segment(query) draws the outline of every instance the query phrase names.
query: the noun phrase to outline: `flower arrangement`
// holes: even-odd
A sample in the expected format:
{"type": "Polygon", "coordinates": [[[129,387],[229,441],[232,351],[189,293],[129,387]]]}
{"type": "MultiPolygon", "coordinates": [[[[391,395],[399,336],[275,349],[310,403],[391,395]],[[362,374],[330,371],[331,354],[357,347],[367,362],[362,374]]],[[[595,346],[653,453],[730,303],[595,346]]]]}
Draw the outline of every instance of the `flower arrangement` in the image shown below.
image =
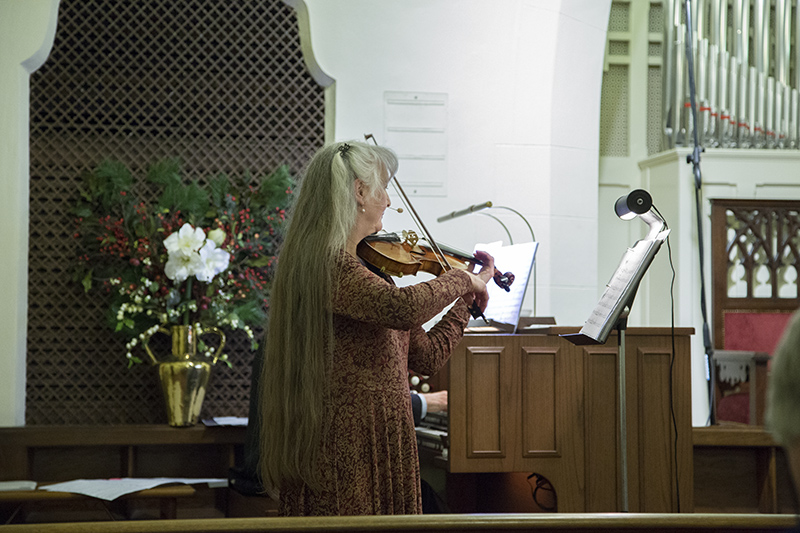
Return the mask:
{"type": "MultiPolygon", "coordinates": [[[[75,276],[87,293],[98,288],[110,295],[109,322],[114,330],[127,337],[126,352],[129,367],[143,361],[135,353],[137,345],[160,328],[172,325],[192,325],[199,337],[204,328],[215,327],[243,330],[251,340],[252,350],[259,346],[252,329],[263,324],[268,304],[269,285],[274,266],[275,255],[294,181],[285,165],[264,178],[215,176],[202,187],[197,180],[187,184],[182,180],[178,160],[163,160],[150,167],[143,182],[135,183],[131,172],[120,162],[104,161],[94,171],[84,175],[80,195],[73,208],[76,219],[75,239],[79,248],[75,276]],[[137,192],[151,192],[158,200],[149,203],[141,199],[137,192]]],[[[214,355],[214,349],[199,340],[199,349],[207,359],[214,355]]],[[[221,354],[218,359],[230,365],[226,354],[221,354]]]]}

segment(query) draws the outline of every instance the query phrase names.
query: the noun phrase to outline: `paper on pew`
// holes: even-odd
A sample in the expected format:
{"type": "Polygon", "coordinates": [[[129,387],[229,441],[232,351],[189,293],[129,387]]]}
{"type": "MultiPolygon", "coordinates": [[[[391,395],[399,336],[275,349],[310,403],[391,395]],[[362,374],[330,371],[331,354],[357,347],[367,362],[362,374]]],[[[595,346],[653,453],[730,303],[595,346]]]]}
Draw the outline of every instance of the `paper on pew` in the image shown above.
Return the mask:
{"type": "Polygon", "coordinates": [[[204,425],[208,427],[219,426],[247,426],[248,422],[248,417],[237,417],[230,416],[226,417],[216,417],[209,419],[203,419],[202,421],[204,425]]]}
{"type": "Polygon", "coordinates": [[[15,480],[13,481],[0,481],[0,491],[17,491],[34,490],[38,484],[34,481],[26,480],[15,480]]]}
{"type": "Polygon", "coordinates": [[[227,486],[227,479],[213,478],[168,478],[131,478],[109,479],[82,479],[48,485],[40,486],[40,490],[44,490],[56,492],[67,492],[89,496],[109,501],[124,495],[159,486],[172,483],[197,484],[206,483],[211,487],[227,486]]]}

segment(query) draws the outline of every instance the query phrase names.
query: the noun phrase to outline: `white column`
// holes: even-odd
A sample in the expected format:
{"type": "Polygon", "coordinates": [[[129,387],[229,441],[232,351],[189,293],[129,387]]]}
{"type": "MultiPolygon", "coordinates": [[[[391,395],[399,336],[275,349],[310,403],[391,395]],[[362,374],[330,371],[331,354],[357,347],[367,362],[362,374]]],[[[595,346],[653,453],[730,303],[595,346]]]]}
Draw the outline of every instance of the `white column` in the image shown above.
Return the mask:
{"type": "Polygon", "coordinates": [[[49,55],[55,35],[59,0],[0,0],[0,196],[3,200],[3,208],[0,212],[0,248],[2,255],[0,262],[0,292],[3,302],[0,308],[0,426],[15,426],[24,425],[26,369],[29,205],[29,84],[30,74],[40,67],[49,55]]]}

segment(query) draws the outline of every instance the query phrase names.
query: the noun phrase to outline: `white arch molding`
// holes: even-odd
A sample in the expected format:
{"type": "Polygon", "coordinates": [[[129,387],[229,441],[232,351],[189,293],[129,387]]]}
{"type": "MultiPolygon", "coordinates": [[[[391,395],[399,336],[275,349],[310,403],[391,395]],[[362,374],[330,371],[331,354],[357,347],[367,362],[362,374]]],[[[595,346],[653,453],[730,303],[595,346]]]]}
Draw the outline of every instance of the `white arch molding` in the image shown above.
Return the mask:
{"type": "Polygon", "coordinates": [[[304,0],[281,0],[287,5],[293,8],[297,16],[302,55],[306,66],[313,79],[321,86],[325,88],[324,96],[325,116],[324,134],[326,143],[334,141],[335,129],[335,80],[323,71],[316,60],[312,44],[308,8],[304,0]]]}
{"type": "Polygon", "coordinates": [[[29,101],[30,75],[44,64],[52,48],[56,30],[59,0],[0,0],[0,195],[5,201],[0,213],[0,248],[2,255],[0,262],[0,292],[2,299],[0,310],[0,427],[24,425],[25,405],[28,267],[29,201],[29,101]]]}

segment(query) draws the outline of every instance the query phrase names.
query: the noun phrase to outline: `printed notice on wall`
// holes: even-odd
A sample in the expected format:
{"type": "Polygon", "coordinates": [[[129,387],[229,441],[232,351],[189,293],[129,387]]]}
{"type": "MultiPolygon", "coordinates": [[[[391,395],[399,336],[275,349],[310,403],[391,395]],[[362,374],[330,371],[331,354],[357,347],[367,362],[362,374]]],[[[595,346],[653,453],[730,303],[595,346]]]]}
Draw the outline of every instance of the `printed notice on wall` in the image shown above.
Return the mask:
{"type": "Polygon", "coordinates": [[[400,169],[398,177],[406,194],[410,196],[445,196],[447,176],[447,93],[436,93],[388,91],[384,93],[384,123],[385,127],[383,144],[396,152],[399,159],[400,169]]]}

